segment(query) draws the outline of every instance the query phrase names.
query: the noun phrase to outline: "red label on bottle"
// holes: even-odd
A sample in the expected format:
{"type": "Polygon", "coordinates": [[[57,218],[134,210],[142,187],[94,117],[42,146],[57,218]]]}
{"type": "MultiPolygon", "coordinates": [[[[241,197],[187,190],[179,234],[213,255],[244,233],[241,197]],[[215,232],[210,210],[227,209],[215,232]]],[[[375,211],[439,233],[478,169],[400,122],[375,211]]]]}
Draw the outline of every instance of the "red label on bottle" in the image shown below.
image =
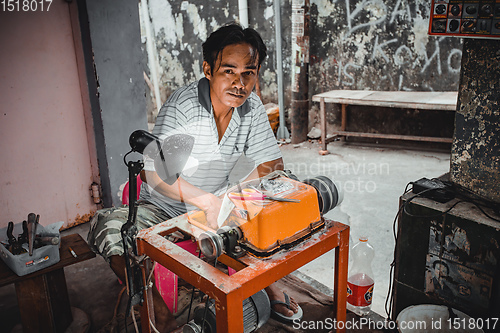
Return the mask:
{"type": "Polygon", "coordinates": [[[361,286],[357,285],[347,282],[347,302],[354,306],[367,306],[371,305],[373,293],[374,283],[366,286],[361,286]]]}

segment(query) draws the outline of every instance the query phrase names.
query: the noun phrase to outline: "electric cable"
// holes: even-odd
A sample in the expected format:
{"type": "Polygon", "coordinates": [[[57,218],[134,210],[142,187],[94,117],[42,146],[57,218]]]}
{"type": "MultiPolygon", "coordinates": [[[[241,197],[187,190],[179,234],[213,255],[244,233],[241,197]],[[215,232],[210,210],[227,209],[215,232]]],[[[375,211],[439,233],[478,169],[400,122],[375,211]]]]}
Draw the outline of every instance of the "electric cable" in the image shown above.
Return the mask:
{"type": "MultiPolygon", "coordinates": [[[[410,202],[417,197],[421,196],[426,193],[438,190],[437,188],[429,188],[422,191],[416,194],[407,200],[404,205],[405,205],[404,212],[409,216],[419,218],[434,218],[439,217],[450,212],[456,206],[461,203],[468,203],[472,204],[482,212],[485,216],[494,221],[500,222],[500,220],[488,214],[482,207],[485,206],[491,209],[495,210],[500,209],[492,203],[488,204],[484,202],[487,200],[479,196],[467,189],[462,187],[457,187],[457,185],[447,181],[437,180],[448,186],[456,194],[460,200],[456,202],[445,211],[441,213],[429,215],[420,215],[412,214],[408,212],[407,208],[410,202]],[[469,196],[475,197],[482,201],[482,204],[471,198],[469,196]],[[466,195],[463,194],[459,192],[466,192],[466,195]]],[[[410,184],[414,184],[414,182],[407,183],[407,188],[410,184]]]]}
{"type": "MultiPolygon", "coordinates": [[[[396,229],[397,220],[401,213],[407,214],[407,215],[412,217],[427,218],[433,218],[442,216],[446,214],[454,208],[457,204],[461,202],[460,200],[454,204],[447,210],[439,214],[427,215],[415,215],[408,212],[407,208],[409,203],[414,199],[422,196],[422,194],[436,190],[435,188],[429,188],[418,193],[414,195],[407,200],[402,204],[401,204],[395,217],[393,223],[393,234],[395,245],[393,255],[393,260],[390,265],[389,286],[385,304],[385,309],[387,316],[389,320],[393,320],[391,308],[393,304],[392,282],[393,278],[396,261],[397,241],[398,239],[396,229]]],[[[406,185],[403,195],[409,192],[408,186],[413,185],[413,182],[411,182],[406,185]]]]}
{"type": "MultiPolygon", "coordinates": [[[[203,316],[202,323],[201,333],[203,333],[205,325],[205,321],[208,308],[209,304],[208,305],[210,298],[208,294],[206,299],[204,312],[203,316]]],[[[214,267],[216,267],[218,259],[217,257],[214,262],[214,267]]]]}
{"type": "MultiPolygon", "coordinates": [[[[187,316],[187,319],[186,324],[189,323],[190,317],[192,306],[194,299],[195,290],[195,286],[192,287],[191,299],[187,316]]],[[[201,251],[199,251],[198,258],[201,258],[201,251]]]]}
{"type": "MultiPolygon", "coordinates": [[[[495,211],[499,208],[494,205],[481,204],[466,196],[474,196],[484,202],[484,198],[477,196],[469,190],[461,187],[457,190],[457,187],[453,183],[439,180],[452,189],[457,194],[459,200],[454,203],[447,209],[441,213],[425,215],[414,214],[409,211],[409,205],[411,201],[418,197],[426,197],[422,194],[433,191],[438,190],[438,188],[428,188],[412,196],[401,204],[395,217],[393,223],[393,235],[395,243],[395,246],[393,254],[393,260],[390,265],[389,287],[385,303],[385,311],[389,320],[395,320],[392,317],[392,308],[394,300],[392,291],[393,283],[393,278],[396,261],[397,242],[398,238],[396,230],[397,221],[401,213],[405,214],[411,217],[420,218],[435,218],[445,216],[459,204],[464,203],[468,203],[472,204],[481,211],[482,214],[492,220],[500,223],[500,220],[488,214],[483,208],[483,205],[495,211]],[[460,191],[466,192],[467,195],[460,193],[460,191]]],[[[406,186],[403,195],[408,193],[409,191],[408,187],[414,184],[414,182],[409,182],[406,186]]]]}
{"type": "MultiPolygon", "coordinates": [[[[152,268],[150,272],[146,281],[146,287],[145,292],[147,292],[147,287],[148,289],[150,285],[151,287],[151,282],[153,274],[155,270],[155,264],[156,262],[152,260],[151,262],[152,268]]],[[[149,322],[151,327],[155,333],[160,333],[156,327],[154,325],[150,317],[148,317],[149,322]]],[[[149,316],[149,311],[148,314],[149,316]]]]}
{"type": "MultiPolygon", "coordinates": [[[[393,255],[393,260],[390,265],[389,286],[385,304],[385,309],[387,316],[388,320],[393,320],[391,317],[391,311],[390,307],[391,307],[393,303],[392,286],[392,281],[396,259],[396,253],[397,237],[396,226],[397,220],[402,210],[404,205],[402,204],[399,208],[397,213],[393,222],[393,234],[395,245],[393,255]],[[389,310],[388,308],[389,305],[389,310]]],[[[408,193],[408,188],[411,183],[408,183],[405,188],[404,194],[408,193]]]]}
{"type": "Polygon", "coordinates": [[[150,325],[154,332],[156,333],[160,333],[153,324],[151,320],[152,319],[149,319],[150,325]]]}
{"type": "Polygon", "coordinates": [[[134,324],[135,332],[138,333],[139,333],[139,331],[137,323],[135,316],[135,312],[133,308],[132,311],[132,319],[134,324]]]}

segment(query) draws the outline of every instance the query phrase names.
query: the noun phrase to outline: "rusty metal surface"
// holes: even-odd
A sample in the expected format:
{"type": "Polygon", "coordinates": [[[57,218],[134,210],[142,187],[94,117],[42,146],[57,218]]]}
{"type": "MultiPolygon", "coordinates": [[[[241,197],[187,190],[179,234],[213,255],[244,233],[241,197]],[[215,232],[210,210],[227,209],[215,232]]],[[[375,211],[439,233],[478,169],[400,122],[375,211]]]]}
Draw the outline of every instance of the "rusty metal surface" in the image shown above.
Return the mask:
{"type": "Polygon", "coordinates": [[[500,40],[466,40],[464,44],[464,57],[462,61],[462,74],[459,92],[459,105],[455,118],[456,128],[452,147],[451,164],[451,181],[456,183],[487,199],[500,203],[500,101],[500,40]]]}
{"type": "MultiPolygon", "coordinates": [[[[230,327],[232,331],[243,331],[243,316],[241,304],[245,299],[307,263],[332,249],[336,248],[336,268],[335,284],[341,291],[346,290],[349,234],[349,227],[338,222],[327,220],[329,227],[291,250],[279,253],[268,259],[262,260],[247,255],[237,260],[227,257],[220,257],[223,262],[238,271],[234,274],[229,276],[202,260],[162,237],[176,230],[182,230],[190,234],[199,234],[201,229],[191,225],[184,215],[162,223],[154,227],[140,231],[137,236],[137,241],[139,254],[145,254],[205,293],[215,300],[218,332],[228,332],[230,327]]],[[[346,319],[346,292],[338,292],[334,295],[336,307],[336,317],[338,321],[346,319]]],[[[147,327],[143,327],[143,331],[149,331],[147,327]]]]}
{"type": "Polygon", "coordinates": [[[308,124],[309,100],[309,22],[310,18],[309,5],[309,0],[292,0],[292,87],[291,116],[291,137],[292,143],[299,143],[307,140],[308,124]]]}
{"type": "Polygon", "coordinates": [[[83,224],[89,222],[92,217],[94,216],[95,212],[95,210],[91,210],[90,212],[82,215],[78,214],[75,217],[73,221],[69,220],[67,224],[62,227],[61,230],[64,230],[69,229],[78,225],[83,224]]]}
{"type": "MultiPolygon", "coordinates": [[[[500,224],[484,214],[471,203],[458,198],[445,203],[440,203],[430,199],[417,197],[410,201],[414,193],[406,193],[400,197],[400,204],[407,203],[407,209],[413,216],[403,213],[399,216],[398,227],[398,238],[396,246],[396,261],[394,281],[395,299],[393,309],[394,318],[403,309],[410,305],[425,303],[445,304],[464,312],[473,317],[484,317],[493,316],[499,313],[496,290],[498,286],[497,276],[500,253],[500,224]]],[[[500,216],[491,209],[483,209],[490,216],[497,220],[500,216]]]]}

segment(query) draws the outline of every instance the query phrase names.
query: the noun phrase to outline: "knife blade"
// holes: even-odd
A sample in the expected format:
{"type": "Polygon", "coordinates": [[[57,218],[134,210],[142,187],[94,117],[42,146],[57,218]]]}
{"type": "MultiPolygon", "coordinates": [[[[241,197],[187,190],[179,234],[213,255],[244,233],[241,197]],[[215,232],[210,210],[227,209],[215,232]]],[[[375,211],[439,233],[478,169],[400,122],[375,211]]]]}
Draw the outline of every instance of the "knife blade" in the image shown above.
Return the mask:
{"type": "Polygon", "coordinates": [[[227,218],[235,207],[234,203],[228,198],[227,193],[224,196],[217,220],[217,224],[219,228],[223,225],[227,218]]]}

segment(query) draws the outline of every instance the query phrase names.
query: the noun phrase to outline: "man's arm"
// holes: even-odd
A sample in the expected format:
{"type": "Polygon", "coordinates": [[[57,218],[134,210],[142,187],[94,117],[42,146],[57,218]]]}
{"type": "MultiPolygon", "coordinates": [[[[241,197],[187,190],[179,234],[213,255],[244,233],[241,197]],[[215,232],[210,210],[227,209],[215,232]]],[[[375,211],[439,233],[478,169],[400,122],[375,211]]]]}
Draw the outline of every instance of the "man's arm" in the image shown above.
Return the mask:
{"type": "Polygon", "coordinates": [[[282,157],[274,160],[262,163],[255,168],[246,178],[244,181],[245,181],[262,177],[274,171],[278,170],[282,170],[284,169],[284,165],[282,157]]]}
{"type": "Polygon", "coordinates": [[[212,229],[217,229],[217,217],[222,203],[221,199],[214,195],[198,188],[189,183],[180,177],[171,185],[169,185],[160,179],[156,172],[143,170],[141,173],[141,179],[159,193],[165,196],[197,207],[205,212],[208,224],[212,229]]]}

